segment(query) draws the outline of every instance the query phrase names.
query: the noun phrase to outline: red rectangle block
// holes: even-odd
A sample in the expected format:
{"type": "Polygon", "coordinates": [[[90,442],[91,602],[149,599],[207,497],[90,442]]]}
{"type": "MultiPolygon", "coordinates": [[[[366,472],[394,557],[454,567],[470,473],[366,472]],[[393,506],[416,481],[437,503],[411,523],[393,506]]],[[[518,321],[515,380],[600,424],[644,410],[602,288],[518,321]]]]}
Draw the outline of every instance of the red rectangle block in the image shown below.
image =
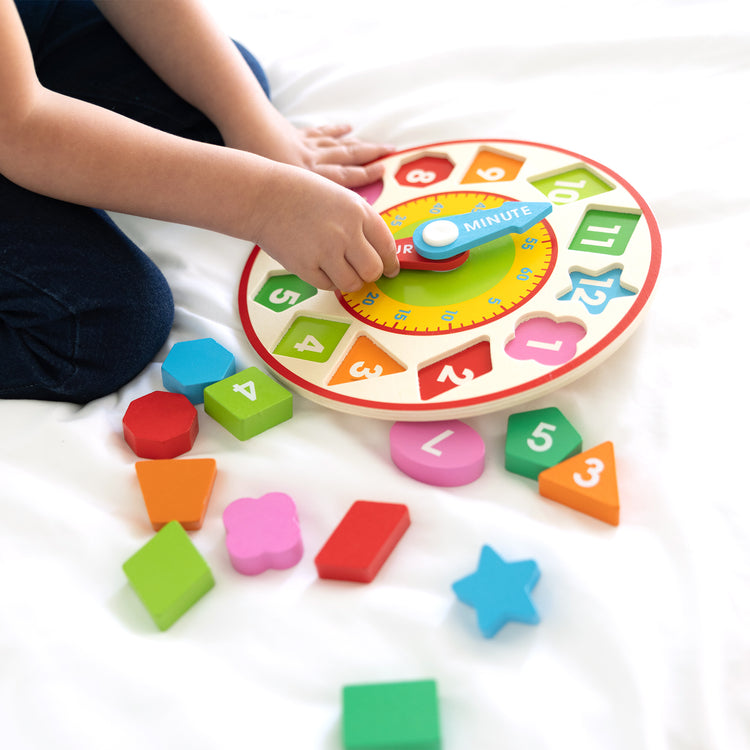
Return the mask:
{"type": "Polygon", "coordinates": [[[358,500],[354,503],[315,558],[315,564],[320,578],[368,583],[372,581],[410,524],[408,508],[402,504],[358,500]]]}

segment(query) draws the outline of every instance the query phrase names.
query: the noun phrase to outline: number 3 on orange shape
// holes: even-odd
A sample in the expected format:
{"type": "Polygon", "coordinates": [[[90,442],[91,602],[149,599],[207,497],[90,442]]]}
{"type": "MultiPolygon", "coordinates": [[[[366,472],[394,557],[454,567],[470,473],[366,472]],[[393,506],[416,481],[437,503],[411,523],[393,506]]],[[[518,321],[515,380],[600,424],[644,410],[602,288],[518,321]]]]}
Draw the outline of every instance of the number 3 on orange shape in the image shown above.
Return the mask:
{"type": "Polygon", "coordinates": [[[616,474],[614,448],[612,442],[606,442],[539,473],[539,491],[541,495],[615,526],[619,524],[619,495],[616,474]]]}

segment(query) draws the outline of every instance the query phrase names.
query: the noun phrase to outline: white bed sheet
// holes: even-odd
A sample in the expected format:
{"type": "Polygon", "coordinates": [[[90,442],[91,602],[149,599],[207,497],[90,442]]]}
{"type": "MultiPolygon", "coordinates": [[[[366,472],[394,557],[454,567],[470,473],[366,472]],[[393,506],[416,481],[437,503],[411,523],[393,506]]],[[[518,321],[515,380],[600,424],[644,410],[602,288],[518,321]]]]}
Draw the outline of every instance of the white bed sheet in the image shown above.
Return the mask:
{"type": "Polygon", "coordinates": [[[221,23],[258,55],[269,74],[277,107],[297,125],[350,121],[360,136],[404,147],[460,138],[512,138],[547,143],[586,155],[612,168],[640,192],[655,212],[663,237],[663,265],[653,303],[632,339],[595,371],[528,407],[559,406],[581,430],[586,447],[609,439],[615,444],[622,512],[616,529],[539,497],[534,483],[505,472],[502,458],[508,411],[467,420],[485,438],[489,462],[480,480],[453,490],[424,485],[400,473],[389,458],[388,423],[331,411],[295,395],[293,419],[243,444],[200,411],[200,434],[190,456],[216,457],[219,472],[204,527],[190,536],[215,573],[216,587],[168,631],[159,633],[126,581],[121,563],[152,536],[120,422],[131,399],[161,387],[160,363],[174,342],[210,335],[236,354],[239,367],[262,364],[242,333],[235,296],[249,245],[209,232],[122,216],[116,220],[162,266],[174,289],[178,315],[168,343],[150,367],[120,392],[83,407],[27,401],[0,402],[0,744],[8,749],[169,748],[204,750],[227,747],[332,749],[341,747],[341,688],[350,683],[437,679],[444,750],[575,747],[579,750],[742,750],[750,747],[750,529],[745,465],[750,421],[746,383],[748,259],[750,35],[742,0],[502,3],[467,0],[455,6],[387,1],[369,5],[342,1],[252,3],[212,0],[221,23]],[[234,499],[273,491],[291,494],[299,510],[306,555],[294,569],[249,578],[237,574],[228,562],[220,513],[234,499]],[[413,524],[372,585],[318,581],[312,559],[353,500],[401,501],[409,506],[413,524]],[[538,627],[511,623],[490,640],[479,635],[472,610],[456,600],[450,584],[473,570],[483,543],[510,560],[536,559],[542,574],[532,596],[542,618],[538,627]]]}

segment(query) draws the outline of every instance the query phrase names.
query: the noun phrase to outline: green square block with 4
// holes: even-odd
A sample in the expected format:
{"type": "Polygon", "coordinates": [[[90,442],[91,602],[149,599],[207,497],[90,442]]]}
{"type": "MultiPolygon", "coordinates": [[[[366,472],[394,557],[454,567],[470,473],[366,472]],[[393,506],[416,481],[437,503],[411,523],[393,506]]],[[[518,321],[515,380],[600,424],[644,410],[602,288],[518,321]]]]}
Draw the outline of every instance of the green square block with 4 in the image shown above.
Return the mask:
{"type": "Polygon", "coordinates": [[[240,440],[246,440],[292,417],[293,394],[255,366],[251,367],[207,387],[204,391],[204,404],[206,413],[220,423],[231,433],[240,440]]]}

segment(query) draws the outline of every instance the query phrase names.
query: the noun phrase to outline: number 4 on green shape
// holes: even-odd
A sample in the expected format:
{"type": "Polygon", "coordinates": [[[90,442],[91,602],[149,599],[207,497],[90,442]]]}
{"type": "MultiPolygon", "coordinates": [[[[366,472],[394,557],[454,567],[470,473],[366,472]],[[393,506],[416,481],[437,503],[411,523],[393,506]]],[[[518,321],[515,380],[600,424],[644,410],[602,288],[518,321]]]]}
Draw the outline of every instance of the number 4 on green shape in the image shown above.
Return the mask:
{"type": "Polygon", "coordinates": [[[536,480],[539,473],[580,452],[582,448],[582,440],[580,435],[556,406],[542,409],[514,414],[509,417],[505,453],[505,468],[509,471],[536,480]]]}
{"type": "Polygon", "coordinates": [[[338,345],[349,327],[349,323],[305,316],[301,316],[293,321],[274,350],[274,354],[287,356],[315,362],[326,362],[338,345]]]}

